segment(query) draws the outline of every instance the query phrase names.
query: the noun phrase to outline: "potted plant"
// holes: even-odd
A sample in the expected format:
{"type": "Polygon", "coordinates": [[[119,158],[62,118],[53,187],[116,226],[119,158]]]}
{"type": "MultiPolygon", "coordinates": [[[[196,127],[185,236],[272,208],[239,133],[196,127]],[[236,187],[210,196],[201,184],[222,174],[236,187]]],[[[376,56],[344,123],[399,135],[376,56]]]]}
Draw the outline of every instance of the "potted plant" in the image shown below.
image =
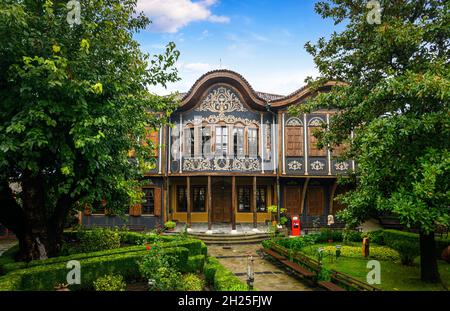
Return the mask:
{"type": "Polygon", "coordinates": [[[172,221],[168,221],[166,222],[165,222],[164,226],[167,231],[174,231],[174,230],[176,226],[176,222],[172,221]]]}

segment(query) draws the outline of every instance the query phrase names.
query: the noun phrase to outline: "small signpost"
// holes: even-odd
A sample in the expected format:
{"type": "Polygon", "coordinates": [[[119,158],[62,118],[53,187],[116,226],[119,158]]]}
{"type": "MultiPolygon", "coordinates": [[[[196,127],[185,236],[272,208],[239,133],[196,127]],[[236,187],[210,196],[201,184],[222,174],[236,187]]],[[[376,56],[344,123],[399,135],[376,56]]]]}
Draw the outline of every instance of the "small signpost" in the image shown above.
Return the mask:
{"type": "Polygon", "coordinates": [[[254,284],[254,260],[252,255],[248,253],[247,258],[247,284],[249,288],[249,290],[253,290],[254,284]]]}

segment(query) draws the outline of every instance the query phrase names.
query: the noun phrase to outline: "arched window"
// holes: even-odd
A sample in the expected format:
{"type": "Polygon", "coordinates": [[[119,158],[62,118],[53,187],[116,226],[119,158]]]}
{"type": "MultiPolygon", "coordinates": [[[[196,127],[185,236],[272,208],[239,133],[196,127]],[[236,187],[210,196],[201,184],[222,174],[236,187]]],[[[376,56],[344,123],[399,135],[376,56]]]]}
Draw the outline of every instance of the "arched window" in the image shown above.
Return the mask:
{"type": "Polygon", "coordinates": [[[309,149],[309,155],[312,156],[326,156],[327,152],[326,148],[319,149],[317,145],[318,145],[318,140],[314,135],[315,132],[322,131],[324,130],[322,126],[323,122],[324,123],[323,119],[322,119],[318,117],[314,117],[309,121],[308,125],[309,149]]]}
{"type": "Polygon", "coordinates": [[[285,135],[286,137],[286,157],[295,157],[302,156],[304,147],[303,142],[304,141],[303,136],[303,125],[302,121],[298,118],[290,118],[286,123],[285,135]]]}

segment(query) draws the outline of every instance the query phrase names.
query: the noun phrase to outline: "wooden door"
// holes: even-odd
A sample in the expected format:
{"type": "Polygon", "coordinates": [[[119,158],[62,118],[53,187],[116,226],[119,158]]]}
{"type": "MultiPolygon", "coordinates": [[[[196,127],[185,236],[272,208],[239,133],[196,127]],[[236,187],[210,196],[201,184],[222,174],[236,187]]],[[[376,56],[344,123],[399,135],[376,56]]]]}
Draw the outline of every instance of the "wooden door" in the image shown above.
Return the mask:
{"type": "Polygon", "coordinates": [[[212,221],[218,223],[224,223],[222,222],[231,223],[231,196],[232,198],[231,190],[231,186],[228,184],[217,184],[212,187],[212,221]]]}
{"type": "Polygon", "coordinates": [[[324,192],[322,187],[316,186],[318,187],[311,186],[308,190],[307,198],[308,204],[308,215],[311,216],[322,216],[324,211],[324,192]]]}
{"type": "Polygon", "coordinates": [[[293,215],[301,215],[301,208],[302,190],[301,186],[285,186],[284,191],[285,203],[286,213],[292,216],[293,215]]]}

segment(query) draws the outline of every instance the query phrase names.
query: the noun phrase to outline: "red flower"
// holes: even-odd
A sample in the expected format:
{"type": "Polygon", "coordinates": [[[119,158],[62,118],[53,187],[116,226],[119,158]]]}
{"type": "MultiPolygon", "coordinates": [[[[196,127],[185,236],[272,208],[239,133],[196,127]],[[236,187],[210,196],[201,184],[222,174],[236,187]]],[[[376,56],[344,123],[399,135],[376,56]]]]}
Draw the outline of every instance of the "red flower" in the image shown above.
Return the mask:
{"type": "Polygon", "coordinates": [[[149,250],[152,248],[150,246],[146,246],[146,249],[149,250]]]}

